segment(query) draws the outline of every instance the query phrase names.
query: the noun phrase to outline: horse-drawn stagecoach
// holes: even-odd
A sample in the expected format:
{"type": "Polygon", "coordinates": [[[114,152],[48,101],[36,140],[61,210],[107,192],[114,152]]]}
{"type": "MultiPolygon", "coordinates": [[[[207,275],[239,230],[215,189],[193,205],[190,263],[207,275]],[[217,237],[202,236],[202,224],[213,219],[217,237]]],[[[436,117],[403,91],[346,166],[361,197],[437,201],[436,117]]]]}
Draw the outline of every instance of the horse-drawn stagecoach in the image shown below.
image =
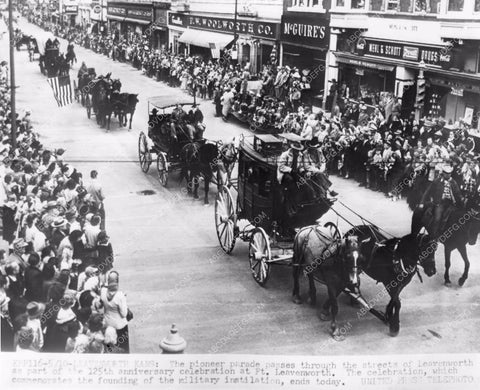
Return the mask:
{"type": "Polygon", "coordinates": [[[310,302],[316,303],[315,280],[327,286],[329,296],[323,307],[321,319],[332,318],[332,334],[335,339],[342,339],[335,321],[338,310],[337,297],[341,292],[348,294],[379,319],[389,323],[391,333],[395,335],[399,330],[399,294],[417,271],[417,264],[421,265],[429,276],[435,273],[434,255],[429,252],[428,256],[423,256],[427,248],[434,245],[428,235],[420,234],[388,239],[381,229],[359,216],[366,224],[355,226],[349,222],[353,227],[342,236],[336,224],[328,221],[321,227],[319,220],[333,205],[333,200],[327,199],[320,194],[312,195],[309,178],[299,181],[298,190],[299,194],[296,212],[291,213],[285,205],[285,189],[277,179],[277,169],[284,142],[281,138],[267,134],[241,138],[238,153],[238,177],[229,184],[220,187],[215,201],[215,221],[217,236],[221,247],[228,255],[233,251],[236,240],[240,239],[249,243],[249,263],[252,276],[257,283],[264,286],[268,279],[272,265],[292,266],[294,279],[293,298],[296,303],[301,303],[298,280],[302,271],[308,276],[310,289],[310,302]],[[359,275],[362,271],[386,286],[391,298],[385,315],[369,304],[361,296],[359,275]],[[392,288],[393,282],[398,281],[392,288]]]}

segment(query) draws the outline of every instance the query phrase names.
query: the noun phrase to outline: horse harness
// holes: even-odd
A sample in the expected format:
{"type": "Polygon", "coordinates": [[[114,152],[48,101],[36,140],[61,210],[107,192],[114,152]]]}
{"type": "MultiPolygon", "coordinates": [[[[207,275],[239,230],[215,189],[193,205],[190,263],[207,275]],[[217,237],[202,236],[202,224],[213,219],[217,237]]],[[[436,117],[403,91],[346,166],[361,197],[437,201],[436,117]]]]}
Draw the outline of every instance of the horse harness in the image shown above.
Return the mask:
{"type": "MultiPolygon", "coordinates": [[[[325,254],[329,253],[329,256],[327,258],[333,257],[334,251],[339,252],[343,255],[342,246],[340,245],[341,239],[334,239],[334,241],[331,241],[330,244],[325,247],[319,256],[319,260],[327,260],[324,257],[325,254]]],[[[303,244],[302,249],[302,253],[304,252],[309,242],[312,231],[316,234],[318,239],[321,241],[327,240],[330,241],[333,237],[329,237],[318,230],[316,226],[309,228],[310,230],[303,244]]],[[[300,264],[296,266],[301,266],[300,264]]],[[[303,228],[306,229],[308,228],[303,228]]]]}

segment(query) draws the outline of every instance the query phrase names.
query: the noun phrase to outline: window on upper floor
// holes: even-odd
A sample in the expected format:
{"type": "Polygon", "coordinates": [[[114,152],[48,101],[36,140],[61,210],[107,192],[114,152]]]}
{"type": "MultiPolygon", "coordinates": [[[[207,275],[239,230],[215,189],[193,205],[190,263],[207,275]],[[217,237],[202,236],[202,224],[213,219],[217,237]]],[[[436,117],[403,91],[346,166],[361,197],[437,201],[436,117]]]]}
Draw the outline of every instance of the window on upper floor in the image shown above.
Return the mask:
{"type": "Polygon", "coordinates": [[[462,12],[464,8],[464,0],[448,0],[448,11],[451,11],[462,12]]]}
{"type": "Polygon", "coordinates": [[[475,6],[474,11],[476,12],[480,12],[480,0],[475,0],[475,6]]]}
{"type": "Polygon", "coordinates": [[[336,6],[339,7],[344,7],[345,5],[345,0],[336,0],[336,6]]]}
{"type": "Polygon", "coordinates": [[[441,0],[370,0],[370,11],[395,11],[405,13],[428,13],[435,14],[439,13],[441,0]]]}
{"type": "Polygon", "coordinates": [[[310,7],[321,8],[322,6],[322,0],[292,0],[291,7],[303,7],[307,8],[310,7]]]}
{"type": "Polygon", "coordinates": [[[364,9],[365,7],[365,0],[351,0],[351,8],[354,9],[364,9]]]}

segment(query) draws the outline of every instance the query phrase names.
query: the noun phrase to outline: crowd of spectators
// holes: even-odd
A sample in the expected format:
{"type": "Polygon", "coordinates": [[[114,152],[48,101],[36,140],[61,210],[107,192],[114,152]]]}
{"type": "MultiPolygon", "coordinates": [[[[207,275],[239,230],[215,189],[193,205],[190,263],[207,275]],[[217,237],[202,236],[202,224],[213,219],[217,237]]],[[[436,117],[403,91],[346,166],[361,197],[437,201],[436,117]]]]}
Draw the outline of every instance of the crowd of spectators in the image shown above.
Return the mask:
{"type": "Polygon", "coordinates": [[[2,233],[5,244],[0,252],[0,293],[1,345],[2,351],[15,351],[23,353],[52,352],[97,353],[129,353],[128,321],[131,317],[125,295],[119,287],[119,274],[113,269],[114,252],[105,229],[104,194],[95,170],[90,172],[90,177],[85,182],[82,173],[64,161],[65,149],[50,150],[42,144],[38,134],[33,131],[30,109],[12,119],[9,89],[3,77],[0,81],[0,181],[0,209],[2,213],[2,233]],[[11,126],[16,121],[16,146],[12,144],[11,126]]]}
{"type": "Polygon", "coordinates": [[[392,94],[385,93],[381,99],[371,100],[354,100],[347,97],[345,83],[337,84],[334,79],[326,97],[326,110],[313,113],[310,91],[310,82],[322,69],[304,70],[270,64],[258,75],[258,88],[254,90],[248,87],[252,77],[250,64],[237,64],[225,53],[220,59],[212,60],[165,51],[151,50],[147,35],[132,34],[128,37],[87,34],[80,29],[71,28],[57,33],[66,38],[105,54],[116,60],[129,62],[149,76],[196,94],[201,98],[214,100],[216,115],[227,121],[231,114],[250,125],[250,129],[268,131],[273,133],[294,132],[307,141],[317,138],[326,157],[329,172],[356,179],[360,184],[372,189],[382,191],[393,200],[405,195],[414,184],[414,179],[433,181],[445,163],[454,165],[454,178],[465,188],[473,188],[472,181],[476,182],[480,170],[476,152],[474,138],[469,135],[470,125],[461,120],[455,123],[449,122],[440,117],[426,117],[415,121],[415,114],[402,112],[401,102],[392,94]],[[399,183],[409,183],[405,185],[398,191],[399,183]]]}

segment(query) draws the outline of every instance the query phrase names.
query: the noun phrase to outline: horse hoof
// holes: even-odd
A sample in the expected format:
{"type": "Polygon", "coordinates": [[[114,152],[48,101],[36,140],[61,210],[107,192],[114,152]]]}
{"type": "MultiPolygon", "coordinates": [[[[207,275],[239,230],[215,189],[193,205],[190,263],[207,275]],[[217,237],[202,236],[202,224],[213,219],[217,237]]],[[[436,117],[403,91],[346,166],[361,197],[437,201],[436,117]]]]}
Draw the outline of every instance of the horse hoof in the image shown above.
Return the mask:
{"type": "Polygon", "coordinates": [[[458,282],[459,286],[463,286],[466,281],[467,278],[465,277],[461,277],[458,282]]]}
{"type": "Polygon", "coordinates": [[[302,299],[298,296],[293,296],[293,298],[292,299],[295,304],[301,304],[303,303],[302,299]]]}
{"type": "Polygon", "coordinates": [[[307,301],[309,305],[313,307],[316,306],[316,299],[314,298],[308,298],[308,301],[307,301]]]}
{"type": "Polygon", "coordinates": [[[335,341],[340,342],[344,341],[346,339],[344,335],[343,336],[337,328],[332,334],[332,337],[335,341]]]}
{"type": "Polygon", "coordinates": [[[195,198],[193,199],[199,199],[199,196],[197,195],[192,196],[195,198]]]}
{"type": "Polygon", "coordinates": [[[398,336],[399,332],[399,330],[390,330],[389,334],[391,337],[395,337],[398,336]]]}
{"type": "Polygon", "coordinates": [[[449,281],[445,281],[444,285],[449,288],[453,286],[452,285],[451,281],[447,280],[449,281]]]}
{"type": "Polygon", "coordinates": [[[330,321],[331,319],[331,317],[329,313],[320,312],[320,313],[319,317],[321,321],[330,321]]]}

